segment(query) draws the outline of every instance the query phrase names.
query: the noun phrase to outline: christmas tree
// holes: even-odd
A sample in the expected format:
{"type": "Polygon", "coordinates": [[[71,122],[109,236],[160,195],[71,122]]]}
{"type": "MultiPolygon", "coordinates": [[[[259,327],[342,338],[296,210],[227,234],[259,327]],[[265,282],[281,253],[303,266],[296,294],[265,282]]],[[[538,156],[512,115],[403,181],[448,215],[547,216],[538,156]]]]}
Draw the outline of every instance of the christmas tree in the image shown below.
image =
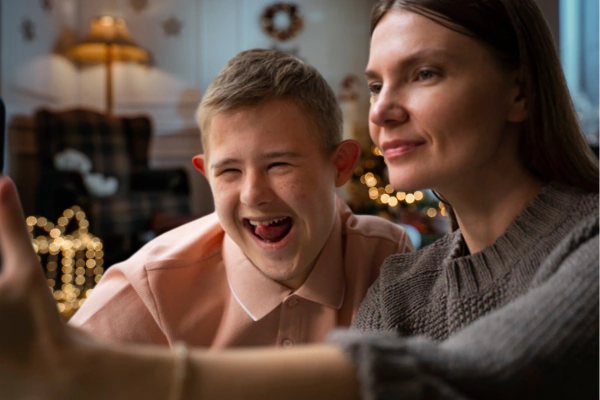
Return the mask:
{"type": "Polygon", "coordinates": [[[416,247],[422,247],[433,242],[448,232],[450,225],[444,205],[430,190],[407,192],[397,192],[389,183],[386,164],[381,152],[374,144],[369,149],[363,149],[361,157],[355,169],[353,176],[346,189],[347,195],[347,201],[354,213],[376,215],[406,226],[412,233],[411,238],[416,247]],[[411,227],[415,228],[419,236],[416,241],[412,235],[416,234],[411,227]]]}

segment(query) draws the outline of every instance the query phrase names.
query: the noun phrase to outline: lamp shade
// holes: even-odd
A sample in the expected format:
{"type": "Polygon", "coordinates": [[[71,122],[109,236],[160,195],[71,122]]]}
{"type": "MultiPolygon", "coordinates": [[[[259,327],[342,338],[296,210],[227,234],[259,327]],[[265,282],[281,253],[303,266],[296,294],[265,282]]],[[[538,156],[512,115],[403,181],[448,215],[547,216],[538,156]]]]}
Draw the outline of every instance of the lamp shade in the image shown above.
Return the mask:
{"type": "Polygon", "coordinates": [[[69,54],[77,60],[87,62],[104,62],[109,55],[112,61],[130,61],[145,62],[149,60],[150,56],[148,51],[137,45],[131,36],[124,20],[120,18],[116,18],[109,16],[104,16],[91,19],[90,28],[85,37],[78,43],[69,50],[69,54]],[[110,54],[107,54],[107,46],[110,46],[110,54]]]}

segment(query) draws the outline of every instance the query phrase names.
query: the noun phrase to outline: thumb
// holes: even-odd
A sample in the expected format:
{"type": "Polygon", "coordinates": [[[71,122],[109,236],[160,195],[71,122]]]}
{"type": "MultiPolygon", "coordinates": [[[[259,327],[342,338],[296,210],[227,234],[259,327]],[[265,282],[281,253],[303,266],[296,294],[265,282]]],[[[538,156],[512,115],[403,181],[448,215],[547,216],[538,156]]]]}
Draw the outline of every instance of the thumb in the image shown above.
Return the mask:
{"type": "Polygon", "coordinates": [[[0,176],[0,254],[2,265],[1,275],[7,276],[12,274],[32,272],[26,270],[39,265],[28,234],[22,209],[14,182],[8,176],[0,176]]]}

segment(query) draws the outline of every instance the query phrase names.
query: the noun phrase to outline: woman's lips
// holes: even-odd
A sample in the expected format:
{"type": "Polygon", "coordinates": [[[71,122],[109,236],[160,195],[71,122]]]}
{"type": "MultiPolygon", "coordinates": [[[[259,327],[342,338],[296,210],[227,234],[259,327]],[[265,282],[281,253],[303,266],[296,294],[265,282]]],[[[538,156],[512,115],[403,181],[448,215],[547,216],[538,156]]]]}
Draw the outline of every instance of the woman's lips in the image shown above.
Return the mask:
{"type": "Polygon", "coordinates": [[[407,154],[411,152],[425,143],[425,141],[419,141],[411,142],[403,141],[401,142],[393,142],[382,145],[382,153],[386,159],[391,159],[399,157],[407,154]]]}

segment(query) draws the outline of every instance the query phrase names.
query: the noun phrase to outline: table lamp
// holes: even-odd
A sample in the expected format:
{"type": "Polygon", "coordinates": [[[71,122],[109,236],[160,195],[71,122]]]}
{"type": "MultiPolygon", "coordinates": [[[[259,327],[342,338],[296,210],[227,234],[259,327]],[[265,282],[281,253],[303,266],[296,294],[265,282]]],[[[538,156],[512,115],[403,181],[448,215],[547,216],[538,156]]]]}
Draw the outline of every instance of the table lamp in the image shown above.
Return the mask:
{"type": "Polygon", "coordinates": [[[138,46],[133,39],[123,19],[110,16],[102,16],[91,19],[90,27],[85,37],[68,51],[71,56],[76,60],[88,63],[93,63],[104,62],[106,73],[105,86],[106,110],[107,114],[111,114],[113,106],[112,75],[112,63],[115,61],[123,61],[146,62],[150,60],[150,55],[148,51],[138,46]]]}

